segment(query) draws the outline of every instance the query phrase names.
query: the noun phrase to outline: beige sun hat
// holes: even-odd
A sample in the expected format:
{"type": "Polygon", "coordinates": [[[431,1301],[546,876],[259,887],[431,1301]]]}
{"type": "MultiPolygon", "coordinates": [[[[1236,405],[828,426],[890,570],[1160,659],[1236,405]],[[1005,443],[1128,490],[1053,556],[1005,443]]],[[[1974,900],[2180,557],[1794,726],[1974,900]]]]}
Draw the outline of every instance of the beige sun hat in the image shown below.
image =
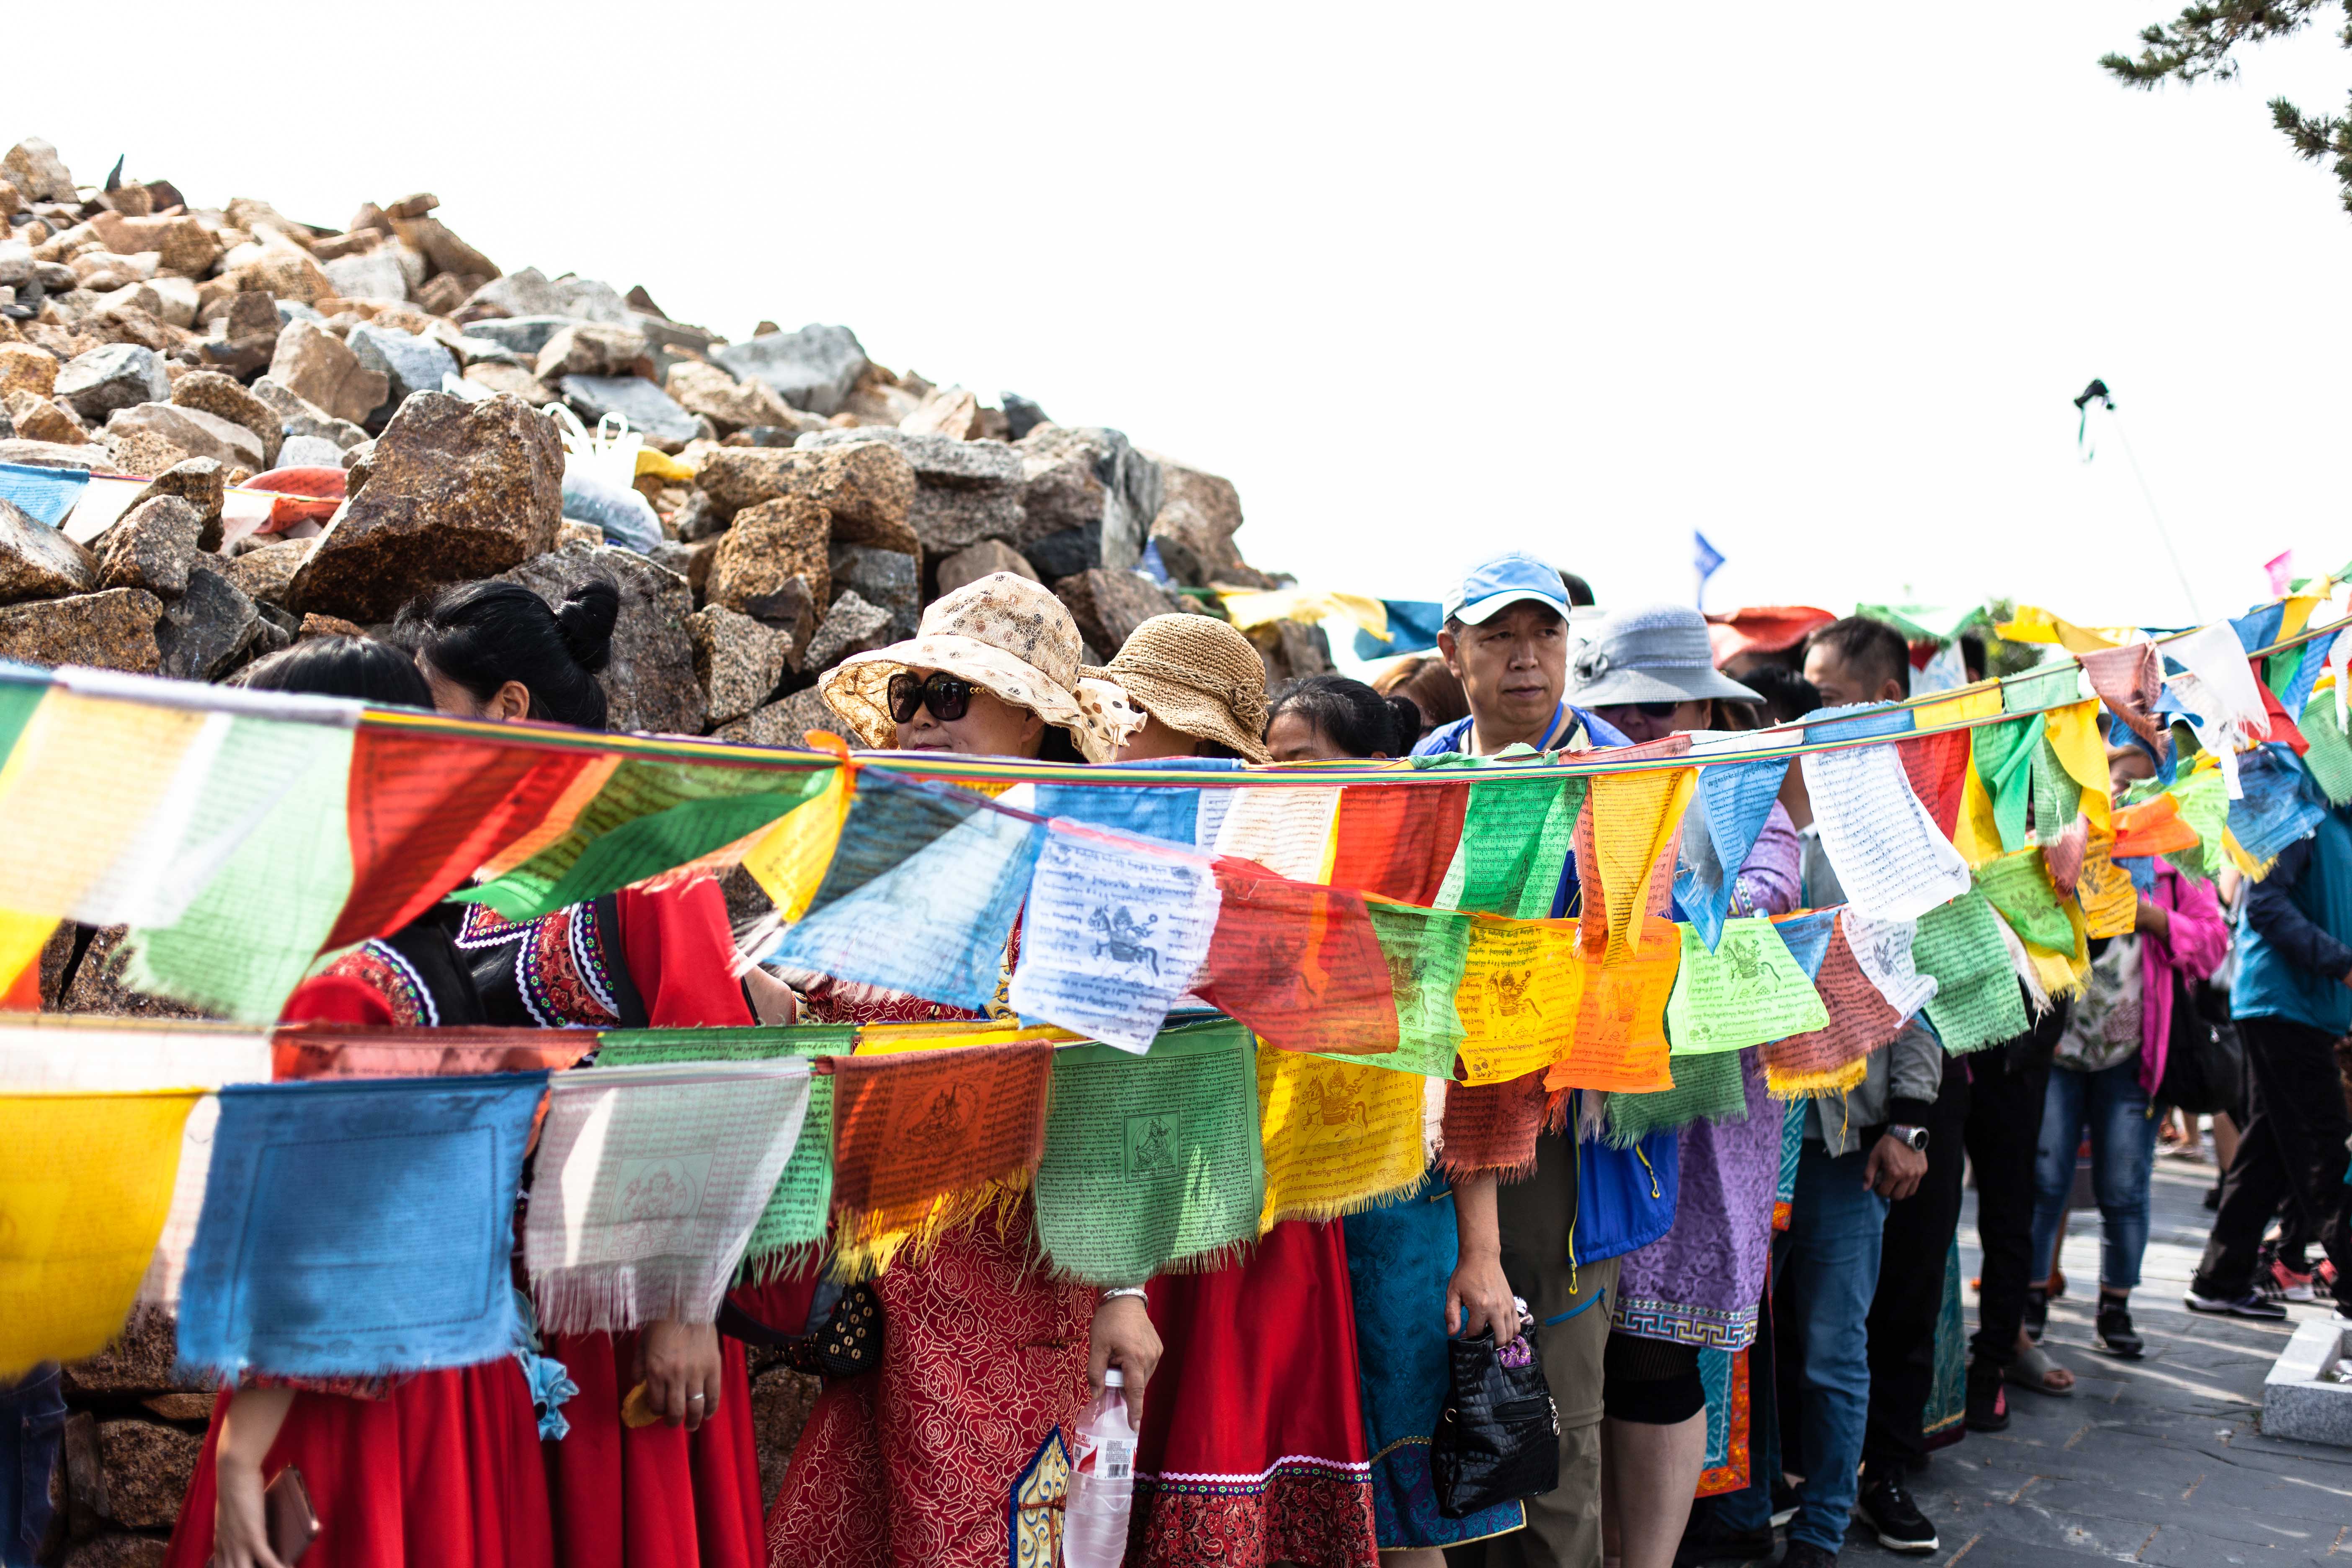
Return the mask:
{"type": "Polygon", "coordinates": [[[1145,719],[1109,681],[1087,679],[1079,665],[1081,637],[1066,607],[1044,586],[1013,574],[998,571],[957,589],[927,606],[914,638],[849,658],[820,678],[818,689],[824,701],[871,746],[887,749],[896,744],[897,724],[887,707],[890,678],[910,668],[939,670],[964,679],[1070,732],[1088,762],[1108,762],[1145,719]]]}
{"type": "Polygon", "coordinates": [[[1189,736],[1218,742],[1249,762],[1264,763],[1271,760],[1262,740],[1267,719],[1265,664],[1246,637],[1224,621],[1199,614],[1180,612],[1151,616],[1136,627],[1108,667],[1084,668],[1083,675],[1113,680],[1141,708],[1162,723],[1189,736]]]}

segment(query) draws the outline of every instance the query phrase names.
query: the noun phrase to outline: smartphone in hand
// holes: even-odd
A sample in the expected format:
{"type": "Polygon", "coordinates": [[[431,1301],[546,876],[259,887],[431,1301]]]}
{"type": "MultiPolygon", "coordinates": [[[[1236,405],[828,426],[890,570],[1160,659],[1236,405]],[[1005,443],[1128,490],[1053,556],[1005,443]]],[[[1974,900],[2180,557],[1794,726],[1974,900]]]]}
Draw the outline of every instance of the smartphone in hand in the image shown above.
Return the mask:
{"type": "Polygon", "coordinates": [[[291,1466],[281,1470],[268,1485],[264,1492],[265,1515],[271,1551],[287,1568],[291,1568],[305,1554],[322,1529],[299,1471],[291,1466]]]}

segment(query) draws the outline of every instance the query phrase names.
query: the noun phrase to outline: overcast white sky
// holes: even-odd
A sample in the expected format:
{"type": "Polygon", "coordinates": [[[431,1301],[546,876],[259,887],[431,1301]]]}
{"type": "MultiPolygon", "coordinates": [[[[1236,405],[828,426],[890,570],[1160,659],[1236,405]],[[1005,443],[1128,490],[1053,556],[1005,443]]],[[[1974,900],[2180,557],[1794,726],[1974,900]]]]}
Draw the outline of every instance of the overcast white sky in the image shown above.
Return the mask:
{"type": "Polygon", "coordinates": [[[2093,374],[2107,380],[2208,617],[2263,595],[2260,563],[2290,545],[2312,571],[2352,558],[2345,482],[2351,226],[2324,170],[2294,161],[2263,108],[2280,90],[2319,110],[2343,105],[2352,61],[2325,30],[2251,55],[2242,81],[2143,95],[2111,85],[2094,64],[2177,0],[1981,0],[1976,5],[1213,5],[576,6],[533,12],[426,1],[380,16],[250,3],[236,15],[146,5],[132,31],[152,76],[107,89],[77,66],[12,74],[0,136],[47,135],[86,182],[125,152],[134,176],[169,176],[199,204],[254,194],[306,220],[341,226],[361,201],[434,190],[444,219],[500,263],[645,284],[670,314],[741,337],[759,318],[847,322],[883,363],[1038,399],[1063,423],[1104,423],[1239,484],[1248,558],[1313,584],[1423,599],[1490,549],[1528,546],[1592,579],[1605,603],[1688,596],[1694,526],[1728,556],[1709,604],[2018,595],[2081,620],[2182,621],[2188,612],[2118,446],[2078,462],[2072,397],[2093,374]]]}

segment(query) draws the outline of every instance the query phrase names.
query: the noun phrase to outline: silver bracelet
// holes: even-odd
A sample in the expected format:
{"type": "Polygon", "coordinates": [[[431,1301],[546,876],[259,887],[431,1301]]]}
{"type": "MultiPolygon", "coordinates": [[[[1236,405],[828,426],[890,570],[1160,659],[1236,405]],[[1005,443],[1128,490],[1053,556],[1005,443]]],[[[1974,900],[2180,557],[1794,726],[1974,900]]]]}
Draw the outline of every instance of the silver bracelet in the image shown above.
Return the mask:
{"type": "Polygon", "coordinates": [[[1117,1298],[1128,1297],[1148,1300],[1148,1292],[1143,1287],[1125,1287],[1107,1288],[1102,1292],[1101,1299],[1104,1302],[1117,1298]]]}

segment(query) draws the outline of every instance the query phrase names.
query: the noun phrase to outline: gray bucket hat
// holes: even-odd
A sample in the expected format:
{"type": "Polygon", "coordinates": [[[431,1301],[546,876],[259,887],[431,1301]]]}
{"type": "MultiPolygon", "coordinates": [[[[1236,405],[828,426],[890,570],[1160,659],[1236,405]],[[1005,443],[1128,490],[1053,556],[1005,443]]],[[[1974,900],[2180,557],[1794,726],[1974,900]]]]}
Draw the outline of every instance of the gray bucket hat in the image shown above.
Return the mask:
{"type": "Polygon", "coordinates": [[[1673,702],[1713,699],[1754,702],[1763,700],[1758,693],[1716,670],[1706,621],[1696,607],[1658,603],[1611,614],[1592,626],[1590,637],[1572,656],[1570,696],[1580,707],[1591,708],[1645,702],[1673,702]]]}

